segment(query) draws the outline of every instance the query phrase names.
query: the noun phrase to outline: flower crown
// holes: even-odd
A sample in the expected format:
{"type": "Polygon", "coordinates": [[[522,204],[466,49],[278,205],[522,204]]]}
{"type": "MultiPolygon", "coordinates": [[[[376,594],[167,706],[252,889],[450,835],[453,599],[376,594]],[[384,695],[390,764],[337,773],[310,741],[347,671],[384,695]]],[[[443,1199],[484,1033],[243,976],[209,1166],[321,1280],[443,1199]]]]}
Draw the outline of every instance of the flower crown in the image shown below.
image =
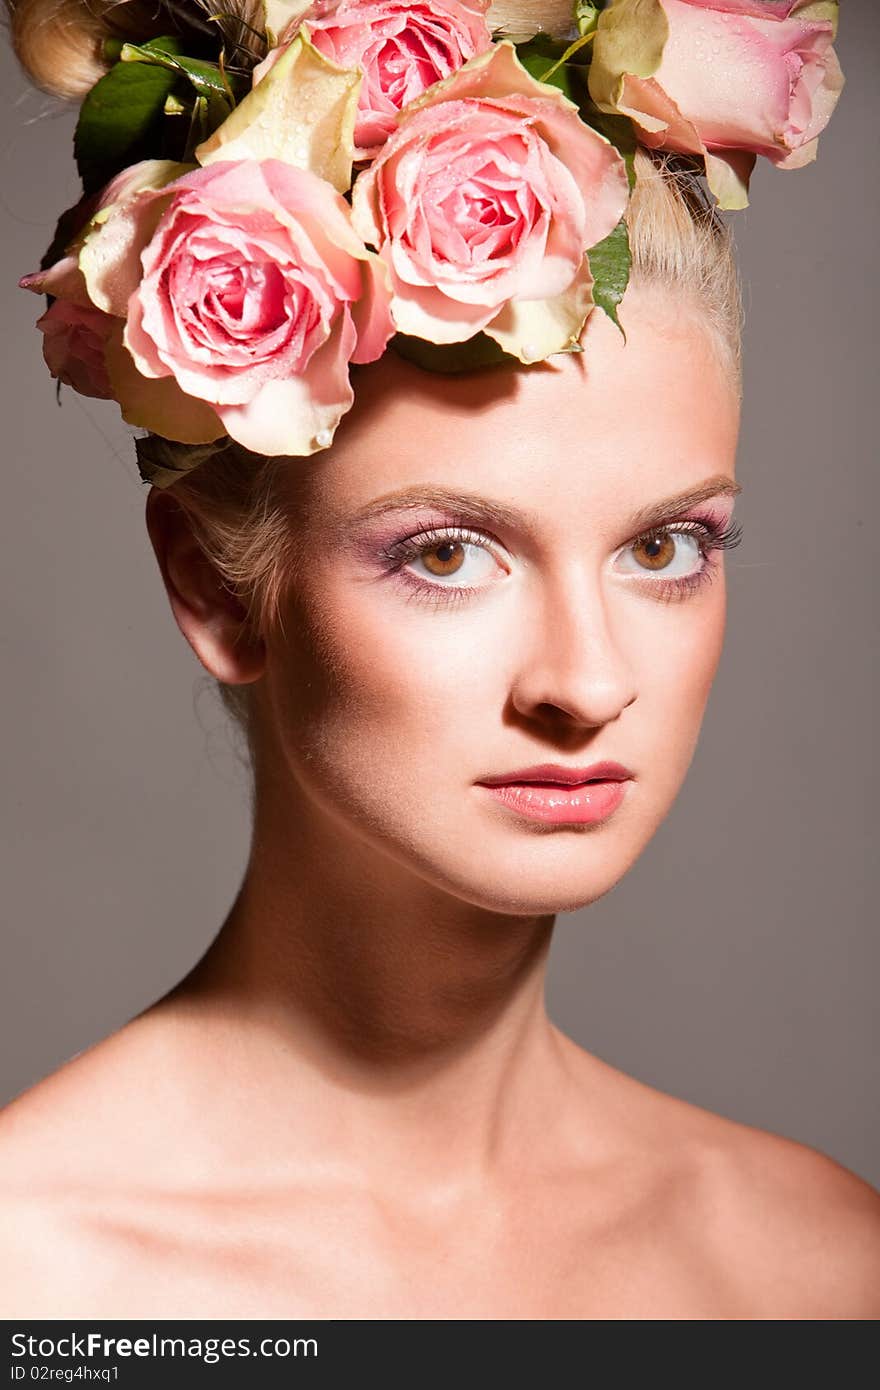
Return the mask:
{"type": "Polygon", "coordinates": [[[432,371],[459,371],[505,362],[532,363],[577,350],[586,319],[596,306],[615,320],[631,267],[626,222],[636,144],[670,152],[702,176],[721,209],[743,208],[757,154],[788,170],[810,162],[844,83],[835,52],[838,0],[577,0],[567,35],[493,33],[487,0],[264,0],[262,32],[200,0],[213,48],[193,57],[178,34],[103,45],[109,69],[84,97],[73,144],[84,197],[63,215],[39,270],[19,282],[50,300],[38,322],[51,375],[84,395],[117,400],[126,421],[151,433],[136,443],[141,477],[163,488],[232,440],[257,454],[303,456],[328,447],[353,398],[349,366],[377,360],[389,346],[432,371]]]}

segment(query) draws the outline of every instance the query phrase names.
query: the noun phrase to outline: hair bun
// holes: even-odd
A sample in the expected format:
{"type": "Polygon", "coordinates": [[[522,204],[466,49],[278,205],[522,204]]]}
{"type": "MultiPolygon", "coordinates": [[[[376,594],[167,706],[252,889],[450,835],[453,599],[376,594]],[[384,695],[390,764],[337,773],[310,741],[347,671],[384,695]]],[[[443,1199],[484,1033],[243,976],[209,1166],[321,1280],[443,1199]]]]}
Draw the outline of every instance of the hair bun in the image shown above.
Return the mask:
{"type": "Polygon", "coordinates": [[[488,19],[493,30],[502,31],[506,37],[518,38],[545,31],[557,37],[574,36],[576,31],[573,16],[573,0],[493,0],[489,8],[488,19]]]}
{"type": "Polygon", "coordinates": [[[103,23],[100,4],[89,5],[82,0],[6,0],[12,44],[18,58],[30,78],[42,89],[63,97],[72,98],[83,95],[105,70],[101,57],[101,46],[109,31],[103,23]]]}
{"type": "Polygon", "coordinates": [[[103,43],[109,36],[137,43],[169,33],[185,37],[189,45],[187,51],[196,57],[207,41],[212,47],[219,28],[245,48],[261,41],[252,32],[262,27],[262,0],[178,0],[6,0],[12,44],[18,58],[31,80],[42,89],[64,98],[82,98],[109,68],[103,56],[103,43]],[[225,17],[219,25],[207,18],[216,11],[225,17]]]}

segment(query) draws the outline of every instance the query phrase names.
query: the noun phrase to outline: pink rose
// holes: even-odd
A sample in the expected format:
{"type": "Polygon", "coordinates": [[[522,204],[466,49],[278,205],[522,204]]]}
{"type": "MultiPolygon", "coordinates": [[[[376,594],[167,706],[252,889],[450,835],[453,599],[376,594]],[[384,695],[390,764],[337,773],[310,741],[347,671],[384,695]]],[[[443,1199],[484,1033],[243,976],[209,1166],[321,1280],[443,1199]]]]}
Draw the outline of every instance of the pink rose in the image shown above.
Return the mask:
{"type": "Polygon", "coordinates": [[[127,320],[117,354],[110,358],[111,378],[126,419],[176,439],[209,440],[225,432],[252,451],[270,455],[309,454],[330,444],[339,420],[353,402],[348,363],[376,360],[393,330],[388,310],[389,294],[382,265],[353,233],[347,202],[319,176],[278,160],[219,161],[187,172],[161,187],[145,187],[105,210],[105,220],[87,237],[80,261],[93,302],[127,320]],[[150,393],[150,383],[164,386],[160,394],[150,393]]]}
{"type": "Polygon", "coordinates": [[[321,54],[342,68],[360,68],[363,73],[355,131],[356,159],[373,158],[395,126],[398,111],[436,82],[450,75],[473,56],[490,49],[491,35],[485,14],[490,0],[350,0],[315,4],[303,18],[298,18],[283,32],[282,41],[254,70],[253,79],[255,86],[271,67],[304,23],[310,42],[321,54]]]}
{"type": "Polygon", "coordinates": [[[111,316],[90,303],[75,254],[68,254],[48,269],[23,276],[19,283],[20,287],[53,297],[53,302],[35,323],[43,334],[43,355],[52,376],[83,395],[95,398],[110,399],[113,393],[106,367],[105,350],[114,322],[111,316]]]}
{"type": "Polygon", "coordinates": [[[827,124],[845,82],[833,46],[837,22],[837,0],[663,0],[653,0],[646,8],[642,0],[615,0],[602,12],[594,42],[589,81],[591,96],[603,109],[620,111],[636,121],[641,141],[649,146],[705,156],[710,184],[726,208],[746,205],[748,180],[758,154],[784,169],[798,168],[815,158],[819,134],[827,124]]]}
{"type": "Polygon", "coordinates": [[[353,187],[353,223],[364,241],[377,247],[389,270],[393,289],[391,313],[399,330],[438,343],[463,342],[482,330],[526,363],[573,347],[593,304],[587,250],[608,235],[619,222],[629,197],[624,161],[610,143],[580,119],[576,108],[559,90],[533,80],[519,62],[512,44],[504,41],[473,60],[406,109],[395,132],[353,187]]]}
{"type": "Polygon", "coordinates": [[[105,350],[112,324],[110,316],[97,309],[79,306],[58,298],[37,321],[36,326],[44,333],[43,354],[52,376],[83,395],[111,400],[113,393],[105,364],[105,350]]]}

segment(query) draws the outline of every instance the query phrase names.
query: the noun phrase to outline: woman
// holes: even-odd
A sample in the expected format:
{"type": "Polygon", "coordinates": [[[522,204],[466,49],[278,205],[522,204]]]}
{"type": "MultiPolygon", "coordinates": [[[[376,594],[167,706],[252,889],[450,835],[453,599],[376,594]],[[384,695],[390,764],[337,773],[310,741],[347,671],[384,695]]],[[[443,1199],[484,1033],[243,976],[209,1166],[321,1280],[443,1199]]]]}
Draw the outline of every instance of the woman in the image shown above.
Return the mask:
{"type": "Polygon", "coordinates": [[[176,623],[247,732],[254,767],[253,846],[240,893],[209,952],[177,987],[119,1031],[19,1097],[0,1119],[7,1260],[1,1301],[5,1317],[859,1318],[877,1315],[879,1200],[864,1182],[815,1150],[727,1120],[643,1085],[576,1046],[547,1019],[542,989],[555,914],[593,903],[626,875],[671,808],[689,767],[722,646],[725,611],[723,553],[739,539],[733,514],[739,406],[739,307],[729,241],[718,220],[701,210],[688,179],[640,152],[626,215],[634,263],[616,324],[594,308],[574,352],[443,375],[390,351],[351,367],[355,398],[331,446],[273,460],[232,442],[169,478],[182,453],[141,453],[155,480],[146,508],[149,532],[176,623]]]}

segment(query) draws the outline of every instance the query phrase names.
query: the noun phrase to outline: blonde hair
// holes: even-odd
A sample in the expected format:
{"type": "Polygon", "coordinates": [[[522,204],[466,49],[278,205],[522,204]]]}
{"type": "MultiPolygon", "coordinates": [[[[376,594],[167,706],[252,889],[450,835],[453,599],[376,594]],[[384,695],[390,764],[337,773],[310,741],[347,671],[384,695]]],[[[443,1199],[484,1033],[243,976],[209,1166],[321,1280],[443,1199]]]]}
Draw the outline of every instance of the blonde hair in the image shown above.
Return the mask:
{"type": "Polygon", "coordinates": [[[45,91],[66,98],[81,98],[110,67],[103,55],[103,45],[107,37],[139,42],[171,32],[204,40],[220,28],[230,43],[260,53],[259,31],[262,23],[262,8],[260,0],[196,0],[5,0],[13,49],[30,79],[45,91]],[[217,22],[208,19],[217,10],[224,17],[217,22]]]}
{"type": "MultiPolygon", "coordinates": [[[[674,158],[639,149],[635,157],[636,181],[626,215],[632,255],[631,283],[666,289],[704,317],[740,395],[742,302],[730,230],[701,192],[699,183],[674,158]]],[[[186,513],[196,539],[225,582],[245,604],[248,632],[267,636],[278,626],[281,597],[293,571],[294,541],[289,499],[278,485],[279,474],[289,466],[284,459],[263,459],[233,443],[174,482],[172,492],[186,513]]],[[[193,0],[164,8],[160,0],[7,0],[13,45],[25,70],[42,88],[64,97],[82,96],[106,68],[100,47],[108,35],[144,39],[187,24],[203,29],[205,13],[211,13],[211,0],[193,0]]],[[[571,0],[500,0],[489,9],[491,27],[520,32],[543,27],[552,33],[570,26],[571,0]]],[[[224,22],[238,26],[233,42],[258,43],[247,26],[260,27],[260,5],[253,0],[223,0],[224,22]]],[[[218,686],[223,703],[250,743],[250,686],[218,686]]]]}

